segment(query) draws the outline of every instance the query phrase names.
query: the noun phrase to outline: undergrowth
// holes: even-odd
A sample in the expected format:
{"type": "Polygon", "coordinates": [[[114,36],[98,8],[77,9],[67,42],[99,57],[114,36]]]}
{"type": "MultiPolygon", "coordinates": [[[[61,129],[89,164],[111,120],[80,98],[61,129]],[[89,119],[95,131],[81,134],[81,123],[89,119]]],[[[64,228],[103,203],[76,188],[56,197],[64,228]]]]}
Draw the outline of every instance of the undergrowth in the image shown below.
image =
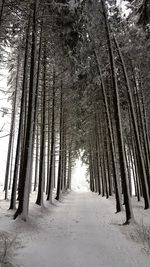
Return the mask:
{"type": "Polygon", "coordinates": [[[136,224],[133,229],[130,233],[130,238],[139,243],[142,243],[143,244],[143,248],[146,253],[150,254],[150,226],[145,226],[143,222],[143,219],[142,222],[140,224],[136,224]]]}
{"type": "Polygon", "coordinates": [[[0,233],[0,267],[10,267],[14,266],[11,262],[11,258],[13,253],[14,245],[15,247],[16,237],[15,238],[11,238],[8,233],[4,232],[2,233],[0,233]]]}

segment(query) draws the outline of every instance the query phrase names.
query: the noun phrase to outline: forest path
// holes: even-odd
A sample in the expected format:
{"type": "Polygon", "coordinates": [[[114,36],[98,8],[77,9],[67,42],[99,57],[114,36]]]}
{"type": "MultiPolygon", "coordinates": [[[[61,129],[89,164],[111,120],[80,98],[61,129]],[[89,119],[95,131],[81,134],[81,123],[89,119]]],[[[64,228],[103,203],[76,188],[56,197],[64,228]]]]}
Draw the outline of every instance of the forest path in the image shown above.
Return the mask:
{"type": "Polygon", "coordinates": [[[112,215],[114,212],[112,202],[89,192],[78,193],[76,192],[72,192],[64,196],[62,202],[56,203],[49,214],[47,211],[37,219],[37,224],[32,223],[32,227],[28,227],[27,232],[22,233],[22,242],[25,246],[17,250],[17,254],[14,261],[20,266],[29,267],[112,267],[149,267],[150,262],[150,258],[141,251],[139,245],[127,239],[120,230],[120,226],[116,225],[112,220],[112,215]]]}

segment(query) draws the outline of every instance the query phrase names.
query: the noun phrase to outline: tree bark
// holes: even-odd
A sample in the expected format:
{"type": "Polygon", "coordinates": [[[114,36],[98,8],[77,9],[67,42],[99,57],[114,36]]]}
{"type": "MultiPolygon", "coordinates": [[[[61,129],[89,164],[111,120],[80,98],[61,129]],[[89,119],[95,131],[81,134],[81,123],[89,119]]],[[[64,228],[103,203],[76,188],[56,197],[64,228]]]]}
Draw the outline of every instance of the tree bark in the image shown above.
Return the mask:
{"type": "Polygon", "coordinates": [[[60,199],[61,188],[62,174],[62,142],[63,138],[62,134],[63,120],[63,99],[62,86],[62,82],[61,84],[60,100],[60,124],[59,128],[60,126],[59,132],[60,130],[59,137],[60,135],[59,150],[59,157],[58,172],[57,187],[56,195],[55,199],[58,200],[60,199]]]}
{"type": "Polygon", "coordinates": [[[39,176],[38,193],[36,203],[38,205],[42,206],[43,204],[43,198],[44,180],[44,160],[45,142],[45,125],[46,117],[45,119],[46,107],[45,109],[46,103],[45,105],[46,99],[46,40],[44,40],[44,48],[43,65],[43,82],[42,99],[42,111],[41,128],[41,136],[40,153],[39,170],[39,176]]]}
{"type": "Polygon", "coordinates": [[[54,165],[55,149],[55,70],[54,68],[53,77],[53,86],[52,103],[52,114],[51,131],[51,147],[50,158],[50,162],[48,178],[48,189],[47,200],[49,200],[51,204],[52,202],[52,193],[54,177],[54,165]]]}

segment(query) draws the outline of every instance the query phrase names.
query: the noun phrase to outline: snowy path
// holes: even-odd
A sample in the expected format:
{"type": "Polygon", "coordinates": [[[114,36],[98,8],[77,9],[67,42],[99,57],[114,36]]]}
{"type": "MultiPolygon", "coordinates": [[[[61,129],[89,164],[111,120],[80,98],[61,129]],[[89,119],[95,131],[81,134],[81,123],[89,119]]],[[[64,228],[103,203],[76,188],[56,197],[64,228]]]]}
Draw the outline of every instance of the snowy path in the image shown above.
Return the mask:
{"type": "Polygon", "coordinates": [[[30,229],[30,235],[24,232],[23,243],[25,242],[25,246],[17,251],[15,261],[19,266],[30,267],[113,267],[150,267],[150,257],[141,252],[140,246],[125,237],[121,232],[119,226],[113,224],[112,217],[112,207],[111,202],[99,197],[96,195],[89,192],[83,193],[78,193],[72,192],[64,197],[63,201],[52,208],[52,210],[48,215],[46,211],[37,221],[38,225],[34,230],[30,229]]]}

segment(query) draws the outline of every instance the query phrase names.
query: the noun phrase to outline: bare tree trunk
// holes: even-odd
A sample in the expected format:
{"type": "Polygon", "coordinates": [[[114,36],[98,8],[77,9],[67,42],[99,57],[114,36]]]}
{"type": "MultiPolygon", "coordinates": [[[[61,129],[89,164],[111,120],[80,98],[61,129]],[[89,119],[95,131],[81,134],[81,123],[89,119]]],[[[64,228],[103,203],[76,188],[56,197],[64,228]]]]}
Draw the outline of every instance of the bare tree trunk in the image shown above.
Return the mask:
{"type": "Polygon", "coordinates": [[[2,0],[1,8],[0,13],[0,28],[1,26],[3,13],[5,2],[5,0],[2,0]]]}
{"type": "Polygon", "coordinates": [[[42,106],[41,104],[42,112],[41,129],[41,136],[40,153],[39,170],[39,176],[38,193],[36,203],[37,204],[41,206],[43,205],[43,198],[44,180],[44,160],[45,142],[45,125],[46,117],[45,119],[46,107],[45,109],[46,103],[45,105],[46,99],[46,40],[44,40],[44,48],[43,65],[43,82],[42,99],[42,106]]]}
{"type": "Polygon", "coordinates": [[[103,148],[103,140],[102,127],[102,123],[99,117],[99,115],[97,121],[97,125],[99,132],[98,130],[99,134],[98,132],[99,144],[100,158],[101,174],[101,179],[102,191],[101,189],[102,193],[102,197],[106,196],[105,195],[106,190],[105,181],[105,169],[104,160],[103,151],[104,153],[103,148]]]}
{"type": "Polygon", "coordinates": [[[50,102],[51,97],[50,90],[51,92],[50,84],[49,86],[48,102],[48,108],[47,106],[48,112],[47,121],[48,127],[47,140],[48,138],[47,143],[47,175],[46,190],[46,195],[48,195],[49,181],[49,175],[50,163],[50,159],[51,143],[51,109],[50,111],[51,107],[51,100],[50,102]]]}
{"type": "Polygon", "coordinates": [[[89,156],[89,162],[90,176],[90,189],[93,193],[94,191],[94,180],[93,171],[92,160],[91,151],[90,149],[89,156]]]}
{"type": "Polygon", "coordinates": [[[39,137],[38,122],[38,116],[37,116],[36,131],[36,152],[35,167],[35,172],[34,183],[34,187],[33,191],[36,191],[37,187],[37,179],[38,175],[39,163],[39,137]]]}
{"type": "Polygon", "coordinates": [[[50,160],[50,164],[48,176],[48,189],[47,200],[49,200],[51,204],[52,202],[52,192],[54,181],[54,165],[55,149],[55,70],[54,68],[53,79],[53,87],[52,104],[52,114],[51,131],[51,145],[50,160]]]}
{"type": "Polygon", "coordinates": [[[67,142],[66,137],[67,139],[66,132],[66,124],[65,123],[67,122],[64,122],[64,149],[63,153],[64,151],[63,155],[64,153],[63,158],[64,156],[63,162],[64,166],[63,169],[64,183],[64,191],[66,191],[67,175],[66,177],[67,172],[66,174],[67,160],[67,153],[66,155],[67,151],[66,140],[67,142]]]}
{"type": "Polygon", "coordinates": [[[98,131],[96,123],[97,125],[97,121],[95,117],[95,124],[96,130],[95,128],[96,132],[95,130],[96,133],[95,140],[96,145],[95,143],[96,153],[96,159],[95,157],[96,163],[97,173],[98,189],[98,193],[100,196],[101,192],[101,177],[99,165],[100,165],[100,160],[99,156],[100,158],[99,144],[98,131]]]}
{"type": "MultiPolygon", "coordinates": [[[[12,142],[11,155],[10,167],[9,180],[9,186],[8,188],[10,191],[12,183],[13,172],[13,168],[14,154],[14,142],[15,136],[15,132],[14,130],[12,142]]],[[[15,122],[14,124],[14,129],[15,127],[15,122]]]]}
{"type": "Polygon", "coordinates": [[[59,133],[60,137],[59,150],[59,159],[58,172],[57,187],[56,195],[55,199],[58,200],[60,199],[61,186],[62,176],[62,138],[63,140],[62,136],[63,138],[62,134],[63,120],[63,100],[62,87],[62,83],[61,85],[61,92],[60,107],[60,127],[59,125],[60,129],[59,128],[60,132],[60,135],[59,133]]]}
{"type": "Polygon", "coordinates": [[[71,152],[72,146],[71,142],[70,142],[68,150],[68,170],[67,185],[67,189],[71,190],[71,175],[72,165],[71,152]]]}

